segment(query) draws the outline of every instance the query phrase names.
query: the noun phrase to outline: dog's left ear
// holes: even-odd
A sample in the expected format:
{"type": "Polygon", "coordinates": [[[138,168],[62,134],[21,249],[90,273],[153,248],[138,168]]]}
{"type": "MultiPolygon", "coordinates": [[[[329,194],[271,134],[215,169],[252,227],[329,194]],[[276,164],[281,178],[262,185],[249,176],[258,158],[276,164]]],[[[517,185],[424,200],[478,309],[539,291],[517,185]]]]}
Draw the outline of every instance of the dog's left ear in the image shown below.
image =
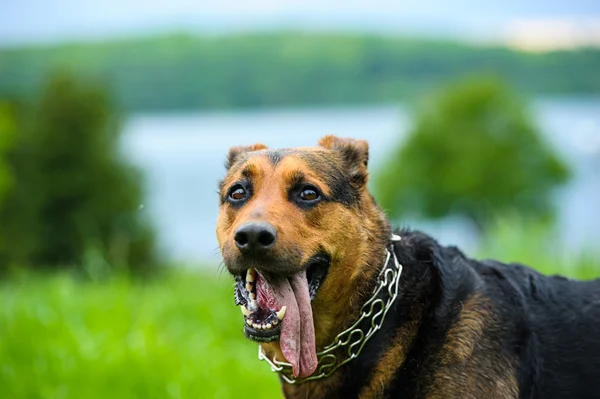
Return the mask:
{"type": "Polygon", "coordinates": [[[247,146],[237,146],[231,147],[227,157],[225,166],[228,171],[234,163],[238,160],[240,156],[248,152],[256,151],[260,150],[267,149],[267,146],[261,143],[251,145],[247,146]]]}
{"type": "Polygon", "coordinates": [[[365,186],[369,175],[367,169],[369,154],[368,144],[366,141],[346,138],[341,138],[331,135],[329,135],[322,138],[318,143],[320,146],[330,150],[336,151],[340,153],[347,169],[349,172],[354,184],[358,187],[365,186]]]}

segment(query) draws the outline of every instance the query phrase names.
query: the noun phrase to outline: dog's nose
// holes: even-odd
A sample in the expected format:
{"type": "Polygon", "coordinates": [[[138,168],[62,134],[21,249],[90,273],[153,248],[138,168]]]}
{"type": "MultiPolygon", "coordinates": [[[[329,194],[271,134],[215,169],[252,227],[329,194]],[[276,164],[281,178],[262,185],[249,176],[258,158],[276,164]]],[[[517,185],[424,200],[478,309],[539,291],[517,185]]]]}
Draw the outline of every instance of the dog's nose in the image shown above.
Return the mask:
{"type": "Polygon", "coordinates": [[[277,236],[277,231],[271,224],[264,222],[249,222],[240,226],[234,234],[234,239],[238,248],[245,253],[251,252],[254,253],[259,253],[266,250],[275,243],[277,236]]]}

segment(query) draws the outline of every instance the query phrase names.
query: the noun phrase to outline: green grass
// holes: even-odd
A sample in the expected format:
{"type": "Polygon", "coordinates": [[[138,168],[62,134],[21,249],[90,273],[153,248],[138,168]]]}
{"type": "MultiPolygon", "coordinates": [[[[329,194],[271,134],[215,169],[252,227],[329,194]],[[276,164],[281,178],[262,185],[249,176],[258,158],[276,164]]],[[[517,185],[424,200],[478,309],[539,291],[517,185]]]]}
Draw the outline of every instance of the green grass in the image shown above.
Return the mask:
{"type": "Polygon", "coordinates": [[[266,364],[257,360],[257,345],[244,339],[242,333],[242,317],[232,298],[232,284],[227,275],[220,277],[213,271],[200,275],[172,275],[167,278],[145,283],[133,283],[121,278],[107,283],[82,282],[66,275],[37,276],[0,282],[0,398],[24,398],[242,398],[250,394],[257,398],[281,397],[278,379],[266,364]]]}
{"type": "MultiPolygon", "coordinates": [[[[242,315],[233,304],[231,279],[225,273],[220,277],[214,268],[199,274],[185,272],[168,274],[164,277],[147,282],[116,278],[106,282],[84,281],[65,274],[16,276],[0,283],[0,398],[73,398],[77,399],[96,398],[241,398],[245,397],[270,398],[281,396],[277,377],[271,373],[267,365],[256,358],[257,345],[242,338],[242,315]]],[[[587,279],[600,276],[600,263],[597,256],[563,253],[559,244],[546,229],[534,226],[516,229],[513,223],[499,223],[481,248],[480,256],[526,263],[547,274],[559,273],[568,276],[587,279]]]]}
{"type": "Polygon", "coordinates": [[[482,243],[479,253],[470,255],[476,255],[480,258],[496,259],[508,263],[513,262],[525,264],[547,275],[552,275],[556,274],[578,279],[588,280],[600,277],[600,253],[597,248],[586,248],[579,251],[569,251],[561,240],[557,231],[543,224],[526,223],[518,218],[498,220],[482,243]]]}

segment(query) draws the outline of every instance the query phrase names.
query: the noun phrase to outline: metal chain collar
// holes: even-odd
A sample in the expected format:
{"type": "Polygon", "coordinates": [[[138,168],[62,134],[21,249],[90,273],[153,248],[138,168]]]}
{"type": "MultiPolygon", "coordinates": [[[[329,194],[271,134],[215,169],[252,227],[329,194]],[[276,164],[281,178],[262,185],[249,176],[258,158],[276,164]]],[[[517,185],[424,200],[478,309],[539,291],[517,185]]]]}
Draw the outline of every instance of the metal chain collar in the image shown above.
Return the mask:
{"type": "MultiPolygon", "coordinates": [[[[270,360],[259,345],[258,352],[258,358],[267,362],[271,367],[271,371],[278,373],[288,384],[299,384],[304,382],[326,378],[343,365],[358,357],[366,343],[382,326],[387,313],[397,297],[398,293],[399,278],[402,272],[402,268],[392,248],[387,250],[386,260],[378,278],[379,283],[375,288],[371,297],[361,308],[361,315],[352,326],[338,334],[332,343],[316,354],[318,361],[317,370],[311,376],[304,378],[294,378],[291,364],[276,359],[270,360]],[[334,353],[337,349],[347,347],[347,357],[339,360],[334,353]],[[369,330],[365,332],[358,325],[369,318],[371,322],[369,330]],[[387,302],[377,296],[387,287],[387,302]],[[393,267],[388,267],[389,260],[393,259],[393,267]]],[[[392,234],[391,242],[399,241],[401,237],[392,234]]]]}

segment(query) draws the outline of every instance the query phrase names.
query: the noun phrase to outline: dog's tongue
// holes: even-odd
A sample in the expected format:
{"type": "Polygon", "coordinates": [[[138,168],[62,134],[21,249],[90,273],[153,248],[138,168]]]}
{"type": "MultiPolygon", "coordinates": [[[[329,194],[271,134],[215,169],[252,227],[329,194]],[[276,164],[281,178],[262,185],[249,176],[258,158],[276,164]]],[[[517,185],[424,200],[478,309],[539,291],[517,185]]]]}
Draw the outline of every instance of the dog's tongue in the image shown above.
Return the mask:
{"type": "Polygon", "coordinates": [[[272,294],[279,308],[286,306],[286,313],[281,325],[280,342],[282,352],[288,362],[292,364],[294,377],[308,377],[314,372],[317,366],[314,326],[307,279],[305,271],[288,278],[281,277],[265,279],[261,274],[257,281],[258,301],[260,306],[264,306],[262,302],[273,302],[268,297],[272,294]]]}

